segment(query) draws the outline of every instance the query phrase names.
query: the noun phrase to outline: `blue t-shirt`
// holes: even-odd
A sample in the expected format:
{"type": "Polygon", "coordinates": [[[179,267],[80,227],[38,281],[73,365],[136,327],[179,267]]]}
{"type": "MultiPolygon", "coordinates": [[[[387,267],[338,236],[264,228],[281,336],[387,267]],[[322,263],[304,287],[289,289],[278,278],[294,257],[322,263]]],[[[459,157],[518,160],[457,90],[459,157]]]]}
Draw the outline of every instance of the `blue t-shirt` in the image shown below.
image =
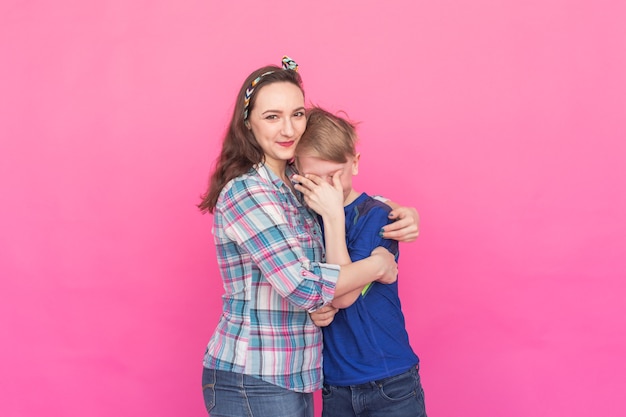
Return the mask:
{"type": "MultiPolygon", "coordinates": [[[[398,293],[398,282],[390,284],[373,283],[364,295],[360,295],[356,302],[346,309],[341,309],[335,316],[331,325],[323,328],[324,343],[323,356],[324,382],[331,385],[340,386],[359,384],[397,375],[417,365],[419,359],[410,346],[398,293]]],[[[347,249],[353,262],[369,257],[374,247],[383,246],[396,255],[396,262],[399,255],[397,241],[385,239],[379,236],[380,229],[390,222],[388,215],[390,208],[385,204],[363,193],[353,202],[345,207],[347,249]]]]}

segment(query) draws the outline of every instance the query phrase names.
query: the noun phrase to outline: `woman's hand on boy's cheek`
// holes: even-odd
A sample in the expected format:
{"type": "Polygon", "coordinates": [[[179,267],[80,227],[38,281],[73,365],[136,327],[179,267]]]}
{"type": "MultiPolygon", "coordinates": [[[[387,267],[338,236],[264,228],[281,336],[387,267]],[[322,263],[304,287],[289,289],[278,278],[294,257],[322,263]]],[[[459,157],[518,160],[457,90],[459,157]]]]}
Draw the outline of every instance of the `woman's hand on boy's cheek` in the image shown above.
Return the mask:
{"type": "Polygon", "coordinates": [[[385,226],[381,230],[381,235],[383,238],[396,240],[404,242],[411,242],[416,240],[419,235],[419,224],[420,220],[419,215],[416,209],[411,207],[399,207],[392,210],[389,215],[389,219],[395,219],[394,222],[385,226]]]}

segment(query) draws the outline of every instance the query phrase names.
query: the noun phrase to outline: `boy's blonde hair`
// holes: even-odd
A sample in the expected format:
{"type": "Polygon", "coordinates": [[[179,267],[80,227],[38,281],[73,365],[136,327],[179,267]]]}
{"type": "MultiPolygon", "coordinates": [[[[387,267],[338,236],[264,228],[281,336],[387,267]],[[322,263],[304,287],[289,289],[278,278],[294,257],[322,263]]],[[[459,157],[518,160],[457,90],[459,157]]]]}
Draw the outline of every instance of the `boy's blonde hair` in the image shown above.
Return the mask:
{"type": "Polygon", "coordinates": [[[319,107],[314,107],[306,111],[307,117],[307,125],[305,131],[300,140],[296,150],[296,157],[306,153],[312,153],[317,157],[324,160],[340,163],[347,163],[347,158],[356,155],[356,144],[358,140],[354,124],[319,107]]]}

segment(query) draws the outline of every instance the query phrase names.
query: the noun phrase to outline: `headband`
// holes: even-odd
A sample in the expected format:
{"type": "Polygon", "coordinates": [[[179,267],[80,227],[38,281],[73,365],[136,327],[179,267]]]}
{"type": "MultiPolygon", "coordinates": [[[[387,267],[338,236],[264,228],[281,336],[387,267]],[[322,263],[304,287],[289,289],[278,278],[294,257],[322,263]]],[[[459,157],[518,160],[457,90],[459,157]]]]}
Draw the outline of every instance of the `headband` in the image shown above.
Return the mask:
{"type": "MultiPolygon", "coordinates": [[[[255,87],[261,79],[263,77],[276,71],[269,71],[262,74],[252,81],[251,86],[246,89],[244,100],[244,121],[247,120],[248,114],[248,109],[251,96],[254,91],[255,87]]],[[[287,56],[283,56],[282,61],[282,70],[289,70],[298,71],[298,64],[292,59],[287,56]]]]}

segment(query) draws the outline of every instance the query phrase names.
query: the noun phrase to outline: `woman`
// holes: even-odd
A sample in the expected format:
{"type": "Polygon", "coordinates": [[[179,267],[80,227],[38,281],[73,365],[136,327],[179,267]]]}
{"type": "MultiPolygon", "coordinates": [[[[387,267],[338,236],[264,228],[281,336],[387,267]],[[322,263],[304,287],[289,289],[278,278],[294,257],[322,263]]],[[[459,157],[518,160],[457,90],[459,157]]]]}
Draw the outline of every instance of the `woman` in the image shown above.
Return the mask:
{"type": "MultiPolygon", "coordinates": [[[[216,329],[208,344],[204,359],[203,389],[207,411],[213,416],[313,416],[313,392],[322,386],[321,357],[322,339],[320,330],[307,314],[329,304],[333,299],[375,281],[391,283],[396,281],[397,267],[393,255],[381,248],[375,249],[370,257],[344,267],[324,263],[323,237],[314,216],[298,199],[290,179],[295,172],[291,164],[297,144],[306,126],[304,95],[295,62],[285,56],[282,69],[275,66],[262,67],[250,74],[241,87],[235,107],[209,187],[199,208],[214,213],[214,237],[220,272],[224,283],[223,312],[216,329]]],[[[342,201],[329,201],[325,212],[320,214],[329,233],[345,233],[342,201]]],[[[415,236],[415,224],[410,236],[415,236]]]]}

